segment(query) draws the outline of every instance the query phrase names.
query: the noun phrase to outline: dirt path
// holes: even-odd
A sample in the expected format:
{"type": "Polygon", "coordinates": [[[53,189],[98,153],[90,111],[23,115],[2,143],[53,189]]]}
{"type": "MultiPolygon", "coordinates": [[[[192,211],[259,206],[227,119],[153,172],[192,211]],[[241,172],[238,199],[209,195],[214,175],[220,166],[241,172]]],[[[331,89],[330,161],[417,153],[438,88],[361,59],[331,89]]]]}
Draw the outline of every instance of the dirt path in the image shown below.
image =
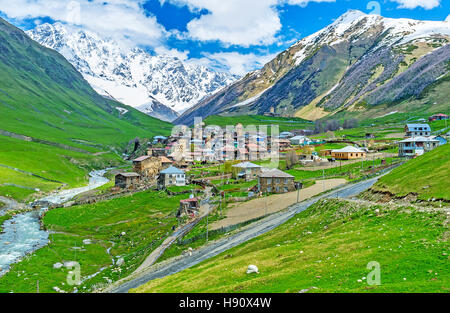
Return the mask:
{"type": "MultiPolygon", "coordinates": [[[[248,221],[257,218],[265,216],[265,215],[278,212],[296,203],[297,203],[297,191],[289,193],[273,195],[265,198],[260,198],[243,203],[234,204],[228,209],[227,216],[225,219],[218,221],[211,225],[211,229],[214,230],[248,221]]],[[[332,179],[323,181],[321,180],[316,182],[316,184],[310,187],[300,190],[300,201],[303,201],[321,193],[335,188],[346,183],[346,179],[332,179]]]]}
{"type": "MultiPolygon", "coordinates": [[[[165,240],[161,245],[152,252],[138,268],[134,273],[138,273],[154,264],[164,252],[166,250],[178,239],[184,236],[191,230],[207,215],[212,211],[213,207],[208,203],[204,203],[199,209],[200,214],[198,218],[186,225],[185,225],[178,229],[165,240]]],[[[209,198],[211,194],[211,188],[207,188],[205,191],[205,197],[209,198]]]]}

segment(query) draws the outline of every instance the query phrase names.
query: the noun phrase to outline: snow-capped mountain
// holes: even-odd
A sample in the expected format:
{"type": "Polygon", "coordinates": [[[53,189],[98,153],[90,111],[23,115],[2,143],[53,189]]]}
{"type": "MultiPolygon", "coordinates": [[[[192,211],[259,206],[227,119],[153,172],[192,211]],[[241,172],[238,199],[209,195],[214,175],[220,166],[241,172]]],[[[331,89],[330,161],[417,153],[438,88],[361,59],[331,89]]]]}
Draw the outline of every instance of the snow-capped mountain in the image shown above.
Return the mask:
{"type": "Polygon", "coordinates": [[[176,123],[190,124],[195,116],[207,116],[216,114],[235,115],[268,113],[273,107],[278,115],[293,116],[313,120],[345,111],[366,111],[380,104],[397,103],[405,99],[418,96],[428,86],[449,74],[448,64],[450,57],[450,21],[425,21],[385,18],[378,15],[370,15],[354,10],[350,10],[323,29],[297,42],[259,70],[251,72],[231,85],[201,101],[177,119],[176,123]]]}
{"type": "Polygon", "coordinates": [[[69,27],[60,23],[53,24],[43,24],[27,32],[32,39],[47,47],[55,50],[62,54],[80,72],[96,91],[102,95],[113,98],[123,103],[139,109],[151,115],[164,115],[166,120],[171,120],[206,96],[233,82],[237,78],[230,74],[217,72],[207,68],[184,62],[177,58],[171,56],[159,55],[154,56],[139,48],[123,48],[116,42],[108,38],[103,38],[92,32],[69,27]],[[162,110],[162,106],[168,107],[162,110]]]}

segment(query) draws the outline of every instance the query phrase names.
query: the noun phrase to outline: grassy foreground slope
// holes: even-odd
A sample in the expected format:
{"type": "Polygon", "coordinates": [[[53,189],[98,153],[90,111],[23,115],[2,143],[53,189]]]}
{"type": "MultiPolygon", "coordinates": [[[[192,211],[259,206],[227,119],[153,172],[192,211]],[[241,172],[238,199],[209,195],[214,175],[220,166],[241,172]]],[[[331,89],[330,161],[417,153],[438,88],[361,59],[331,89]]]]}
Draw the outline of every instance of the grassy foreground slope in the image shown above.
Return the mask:
{"type": "Polygon", "coordinates": [[[389,174],[381,178],[377,184],[372,189],[376,191],[393,193],[395,196],[402,197],[411,194],[417,195],[419,200],[428,200],[432,198],[450,201],[450,182],[449,178],[450,160],[450,145],[446,144],[434,150],[408,162],[404,165],[394,170],[389,174]]]}
{"type": "MultiPolygon", "coordinates": [[[[157,134],[169,134],[172,128],[171,124],[152,118],[132,108],[98,95],[66,59],[55,51],[46,48],[33,41],[23,32],[0,18],[0,165],[13,167],[64,183],[72,187],[85,182],[90,168],[121,164],[121,160],[118,155],[130,140],[137,137],[149,138],[157,134]]],[[[22,199],[33,193],[30,188],[49,189],[49,184],[44,181],[26,182],[23,173],[4,169],[0,176],[0,194],[22,199]]]]}
{"type": "Polygon", "coordinates": [[[283,225],[272,231],[217,256],[196,266],[165,278],[152,281],[131,292],[208,292],[219,293],[230,292],[235,293],[258,292],[294,293],[314,287],[310,292],[449,292],[450,274],[448,267],[448,230],[445,225],[446,212],[420,211],[410,208],[399,208],[378,206],[372,206],[365,203],[340,201],[334,199],[321,201],[306,211],[301,213],[283,225]],[[379,262],[381,273],[381,285],[368,285],[365,279],[371,271],[367,267],[368,263],[374,261],[379,262]],[[247,268],[251,264],[258,266],[260,274],[246,274],[247,268]]]}

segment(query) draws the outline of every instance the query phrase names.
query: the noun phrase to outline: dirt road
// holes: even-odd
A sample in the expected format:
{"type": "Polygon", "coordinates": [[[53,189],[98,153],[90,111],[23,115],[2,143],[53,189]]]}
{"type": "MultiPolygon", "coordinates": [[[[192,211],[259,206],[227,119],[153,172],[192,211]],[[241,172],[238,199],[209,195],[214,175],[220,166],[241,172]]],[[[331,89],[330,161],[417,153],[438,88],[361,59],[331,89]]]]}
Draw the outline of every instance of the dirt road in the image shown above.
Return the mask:
{"type": "MultiPolygon", "coordinates": [[[[248,221],[257,218],[270,214],[278,212],[296,203],[297,203],[297,191],[289,193],[273,195],[268,197],[255,199],[247,202],[232,204],[227,213],[227,217],[225,219],[218,221],[211,225],[211,229],[214,230],[248,221]]],[[[304,201],[321,193],[335,188],[346,183],[346,179],[329,179],[331,180],[318,181],[313,186],[300,190],[300,201],[304,201]]]]}

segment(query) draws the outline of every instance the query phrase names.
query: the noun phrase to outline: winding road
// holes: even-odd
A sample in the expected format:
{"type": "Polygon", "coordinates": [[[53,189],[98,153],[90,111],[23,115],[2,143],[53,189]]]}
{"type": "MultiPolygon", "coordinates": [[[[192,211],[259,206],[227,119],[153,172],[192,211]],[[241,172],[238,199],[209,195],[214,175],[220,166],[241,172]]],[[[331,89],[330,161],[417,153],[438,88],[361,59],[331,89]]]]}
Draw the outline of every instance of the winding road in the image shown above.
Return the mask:
{"type": "Polygon", "coordinates": [[[216,241],[195,251],[190,255],[150,267],[144,270],[137,272],[126,278],[119,281],[102,291],[109,293],[126,293],[131,289],[136,288],[152,280],[168,276],[189,268],[199,263],[247,241],[266,233],[284,223],[297,214],[305,210],[318,201],[325,198],[351,198],[372,187],[380,176],[346,186],[294,205],[282,212],[277,213],[249,225],[240,232],[230,237],[223,238],[216,241]]]}

